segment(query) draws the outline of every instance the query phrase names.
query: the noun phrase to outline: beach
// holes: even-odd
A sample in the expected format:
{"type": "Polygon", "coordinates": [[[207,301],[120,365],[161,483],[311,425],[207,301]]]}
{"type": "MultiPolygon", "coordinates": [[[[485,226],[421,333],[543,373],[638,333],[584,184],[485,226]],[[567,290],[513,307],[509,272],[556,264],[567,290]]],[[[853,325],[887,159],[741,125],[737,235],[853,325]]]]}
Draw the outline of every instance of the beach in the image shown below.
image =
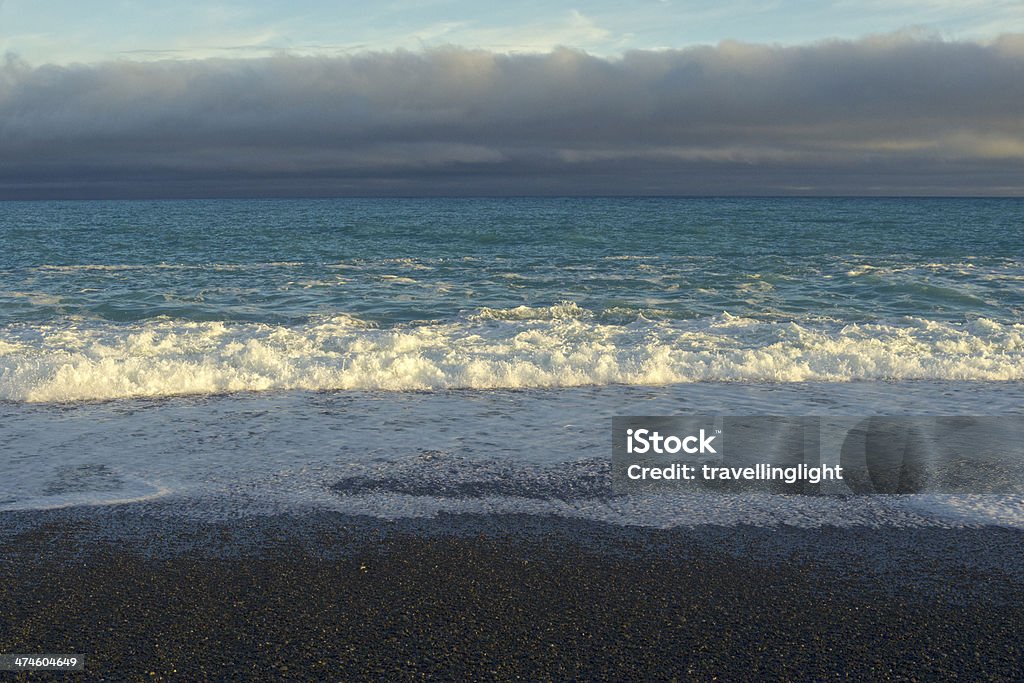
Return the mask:
{"type": "Polygon", "coordinates": [[[925,680],[930,679],[1015,680],[1024,666],[1024,653],[1018,636],[1024,584],[1022,532],[1008,529],[768,529],[746,526],[655,530],[532,516],[456,516],[401,522],[327,514],[207,524],[170,521],[157,510],[128,507],[25,513],[4,518],[0,646],[5,652],[78,652],[86,655],[86,673],[49,674],[85,680],[230,680],[563,679],[733,680],[752,676],[792,680],[925,680]]]}
{"type": "Polygon", "coordinates": [[[566,2],[168,2],[0,1],[0,682],[457,681],[1024,682],[1024,2],[934,0],[566,2]]]}
{"type": "Polygon", "coordinates": [[[1023,335],[1018,200],[520,198],[10,202],[0,218],[6,249],[0,263],[0,655],[78,653],[86,658],[84,672],[15,674],[26,680],[62,677],[85,680],[746,680],[1019,680],[1024,670],[1017,626],[1024,616],[1023,335]],[[618,486],[615,472],[629,472],[623,417],[631,428],[678,425],[677,442],[732,455],[737,476],[759,476],[761,462],[832,475],[821,483],[721,481],[697,487],[618,486]]]}

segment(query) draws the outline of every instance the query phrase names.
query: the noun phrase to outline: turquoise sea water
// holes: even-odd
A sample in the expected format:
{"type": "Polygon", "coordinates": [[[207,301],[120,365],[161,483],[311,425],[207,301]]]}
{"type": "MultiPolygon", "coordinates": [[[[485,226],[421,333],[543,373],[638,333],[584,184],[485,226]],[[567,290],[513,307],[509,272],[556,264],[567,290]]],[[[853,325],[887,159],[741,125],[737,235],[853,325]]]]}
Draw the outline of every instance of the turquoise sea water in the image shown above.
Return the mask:
{"type": "Polygon", "coordinates": [[[1024,376],[1024,201],[1016,199],[432,199],[357,200],[9,202],[0,206],[0,398],[15,401],[57,401],[277,389],[436,389],[680,383],[696,381],[829,381],[907,379],[1018,380],[1024,376]]]}
{"type": "Polygon", "coordinates": [[[607,474],[610,417],[631,414],[1020,414],[1024,403],[1024,199],[343,199],[331,200],[0,202],[0,510],[159,499],[211,515],[313,505],[383,516],[490,511],[572,514],[630,524],[729,523],[1024,523],[1024,498],[927,498],[899,502],[754,499],[673,501],[608,498],[593,483],[607,474]]]}

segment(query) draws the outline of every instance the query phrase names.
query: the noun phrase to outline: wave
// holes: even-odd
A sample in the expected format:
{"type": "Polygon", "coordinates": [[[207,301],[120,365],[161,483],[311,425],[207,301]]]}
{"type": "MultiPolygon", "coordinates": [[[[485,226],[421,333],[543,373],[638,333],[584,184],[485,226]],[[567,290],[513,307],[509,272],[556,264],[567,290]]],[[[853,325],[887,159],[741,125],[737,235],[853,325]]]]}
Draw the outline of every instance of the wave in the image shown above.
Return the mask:
{"type": "Polygon", "coordinates": [[[89,264],[55,265],[44,264],[34,268],[37,272],[72,273],[94,271],[120,272],[128,271],[173,270],[245,271],[278,268],[297,268],[307,264],[296,261],[277,261],[275,262],[252,263],[184,263],[124,264],[89,264]]]}
{"type": "Polygon", "coordinates": [[[341,315],[297,325],[184,321],[165,319],[126,324],[76,320],[44,325],[13,325],[0,330],[0,399],[19,402],[49,402],[269,390],[382,390],[387,391],[559,387],[614,384],[655,385],[694,382],[776,382],[943,379],[952,380],[1024,380],[1024,325],[981,319],[961,324],[909,318],[884,323],[847,325],[825,319],[779,322],[724,315],[688,321],[635,319],[627,324],[611,324],[571,303],[548,308],[482,312],[459,320],[378,329],[351,316],[341,315]]]}
{"type": "Polygon", "coordinates": [[[512,321],[551,320],[593,318],[592,312],[579,306],[576,302],[564,301],[548,307],[530,307],[525,305],[509,308],[491,308],[485,307],[469,316],[469,320],[503,320],[512,321]]]}

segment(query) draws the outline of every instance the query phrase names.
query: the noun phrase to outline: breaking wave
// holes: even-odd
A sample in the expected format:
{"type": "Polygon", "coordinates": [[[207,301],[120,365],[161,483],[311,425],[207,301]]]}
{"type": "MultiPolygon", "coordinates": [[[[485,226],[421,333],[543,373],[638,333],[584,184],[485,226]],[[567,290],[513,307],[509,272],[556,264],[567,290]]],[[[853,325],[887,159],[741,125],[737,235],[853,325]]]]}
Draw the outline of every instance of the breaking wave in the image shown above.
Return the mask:
{"type": "Polygon", "coordinates": [[[910,317],[876,324],[848,324],[824,319],[778,322],[723,315],[688,321],[649,320],[641,316],[629,323],[611,324],[570,302],[547,308],[485,309],[455,321],[377,328],[345,314],[291,326],[259,323],[194,322],[166,319],[127,324],[77,320],[41,325],[13,325],[0,330],[0,401],[47,402],[268,390],[382,390],[386,391],[554,387],[615,384],[653,385],[719,381],[772,382],[939,379],[958,380],[1024,380],[1024,325],[980,319],[957,324],[910,317]]]}

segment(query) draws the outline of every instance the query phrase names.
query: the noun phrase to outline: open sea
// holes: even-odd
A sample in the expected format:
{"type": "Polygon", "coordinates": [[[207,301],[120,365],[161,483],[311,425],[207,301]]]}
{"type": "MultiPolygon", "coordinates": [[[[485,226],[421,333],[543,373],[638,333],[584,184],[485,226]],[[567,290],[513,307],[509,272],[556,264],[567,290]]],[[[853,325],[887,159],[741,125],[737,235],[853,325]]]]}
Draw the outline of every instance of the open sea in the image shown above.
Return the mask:
{"type": "Polygon", "coordinates": [[[464,512],[558,515],[633,525],[668,527],[693,524],[963,526],[1024,526],[1024,493],[995,495],[814,496],[678,494],[613,495],[608,487],[611,417],[618,415],[1019,415],[1024,413],[1024,199],[529,199],[525,198],[0,202],[0,512],[122,503],[158,504],[161,513],[222,519],[320,508],[391,519],[464,512]]]}

